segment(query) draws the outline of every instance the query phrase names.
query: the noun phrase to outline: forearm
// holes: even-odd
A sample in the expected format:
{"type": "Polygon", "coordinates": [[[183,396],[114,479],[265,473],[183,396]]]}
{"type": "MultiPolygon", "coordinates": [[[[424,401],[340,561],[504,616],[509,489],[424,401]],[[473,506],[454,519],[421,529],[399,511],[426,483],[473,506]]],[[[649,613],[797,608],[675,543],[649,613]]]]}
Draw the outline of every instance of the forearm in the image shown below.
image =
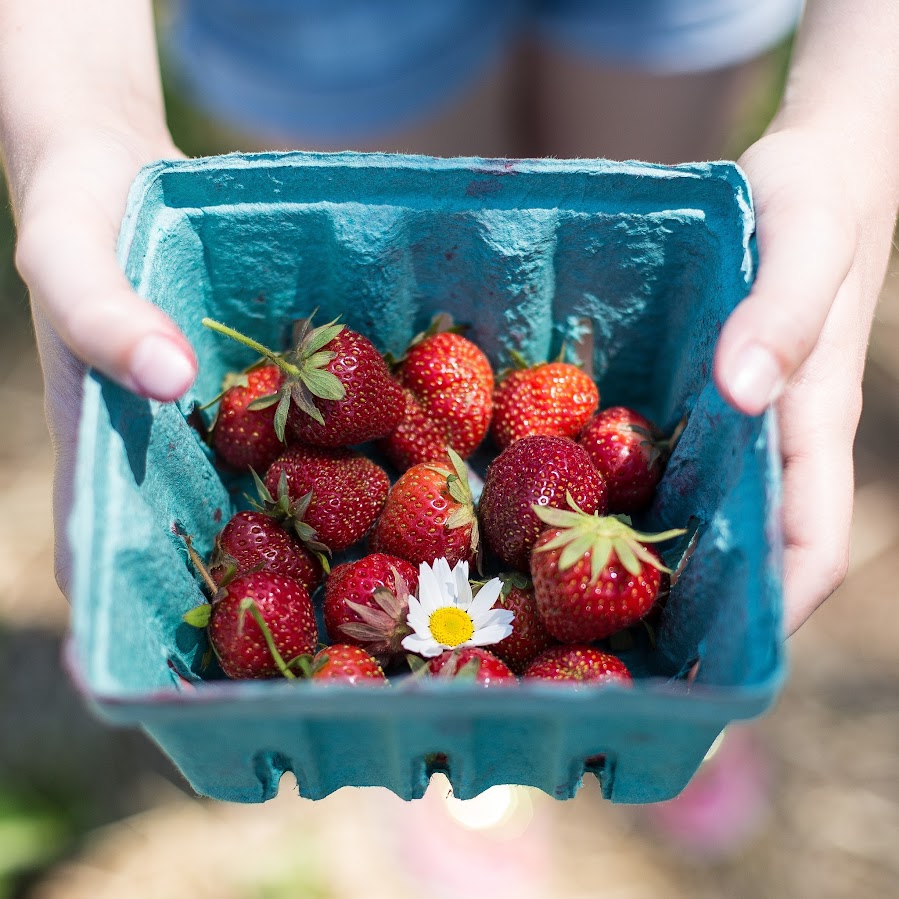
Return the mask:
{"type": "Polygon", "coordinates": [[[43,154],[87,130],[107,130],[120,138],[130,131],[159,142],[168,140],[150,0],[0,0],[0,143],[16,205],[27,195],[30,179],[43,154]]]}
{"type": "Polygon", "coordinates": [[[810,0],[799,32],[782,105],[769,130],[801,127],[816,130],[832,153],[853,159],[862,183],[852,186],[856,189],[868,187],[894,208],[899,201],[899,15],[899,4],[894,0],[810,0]]]}

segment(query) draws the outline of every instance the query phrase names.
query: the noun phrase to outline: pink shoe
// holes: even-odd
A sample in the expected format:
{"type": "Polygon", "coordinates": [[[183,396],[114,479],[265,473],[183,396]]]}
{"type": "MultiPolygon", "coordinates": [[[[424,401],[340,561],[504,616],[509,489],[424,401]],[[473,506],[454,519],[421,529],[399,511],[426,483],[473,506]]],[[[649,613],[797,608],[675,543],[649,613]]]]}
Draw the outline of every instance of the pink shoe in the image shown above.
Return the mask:
{"type": "Polygon", "coordinates": [[[733,727],[723,735],[716,751],[706,759],[686,788],[674,799],[647,807],[645,813],[650,826],[679,852],[684,852],[696,859],[711,861],[721,860],[738,854],[761,830],[770,812],[771,771],[766,752],[758,740],[745,728],[733,727]]]}

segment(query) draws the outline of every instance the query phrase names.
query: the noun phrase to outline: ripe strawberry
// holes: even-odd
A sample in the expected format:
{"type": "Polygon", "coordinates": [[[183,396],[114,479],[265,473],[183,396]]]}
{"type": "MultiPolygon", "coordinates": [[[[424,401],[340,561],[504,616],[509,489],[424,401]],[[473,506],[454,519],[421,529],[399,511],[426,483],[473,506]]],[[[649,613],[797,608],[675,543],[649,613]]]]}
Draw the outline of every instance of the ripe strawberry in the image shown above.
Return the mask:
{"type": "Polygon", "coordinates": [[[326,449],[307,446],[295,446],[281,455],[269,468],[265,480],[268,497],[264,499],[266,506],[281,516],[289,519],[289,526],[295,528],[300,539],[318,550],[322,545],[333,552],[348,548],[366,535],[383,507],[390,486],[387,474],[377,465],[359,453],[348,449],[326,449]]]}
{"type": "Polygon", "coordinates": [[[386,436],[397,426],[403,411],[401,389],[391,375],[383,358],[367,338],[335,322],[312,329],[310,318],[300,322],[296,330],[296,344],[294,350],[280,354],[218,322],[205,318],[203,324],[254,349],[281,369],[284,375],[274,411],[274,427],[279,438],[283,440],[287,429],[296,441],[326,447],[344,447],[386,436]]]}
{"type": "Polygon", "coordinates": [[[527,571],[531,551],[544,525],[533,511],[533,505],[564,508],[568,493],[584,511],[605,513],[606,507],[606,492],[603,480],[591,463],[585,450],[568,438],[545,436],[530,436],[514,442],[496,458],[488,468],[478,509],[486,543],[499,557],[504,564],[520,571],[527,571]]]}
{"type": "Polygon", "coordinates": [[[552,436],[576,438],[598,407],[599,399],[598,389],[590,376],[574,365],[563,362],[552,362],[513,371],[501,381],[494,393],[494,413],[490,432],[496,444],[503,450],[516,440],[532,435],[552,436]]]}
{"type": "Polygon", "coordinates": [[[606,409],[598,413],[587,425],[578,441],[587,451],[594,465],[602,474],[608,487],[610,512],[628,514],[640,511],[648,506],[663,472],[667,457],[667,443],[656,426],[637,412],[621,406],[606,409]]]}
{"type": "Polygon", "coordinates": [[[193,610],[184,618],[192,624],[202,627],[204,615],[208,623],[208,636],[225,674],[232,678],[269,678],[281,675],[291,678],[297,676],[291,671],[290,664],[296,658],[314,651],[317,641],[317,631],[312,602],[306,589],[300,582],[285,576],[268,572],[255,572],[237,576],[217,592],[211,604],[193,610]]]}
{"type": "Polygon", "coordinates": [[[353,685],[364,683],[378,686],[387,685],[387,681],[381,667],[373,657],[358,646],[345,644],[334,644],[320,650],[311,661],[310,680],[326,682],[336,681],[353,685]]]}
{"type": "Polygon", "coordinates": [[[310,552],[269,515],[258,511],[241,511],[234,515],[216,537],[214,550],[210,562],[210,574],[219,585],[226,573],[235,574],[246,573],[251,570],[261,570],[281,574],[299,580],[311,594],[322,580],[323,570],[318,558],[310,552]]]}
{"type": "Polygon", "coordinates": [[[405,655],[400,641],[412,631],[406,621],[409,609],[408,598],[418,587],[418,569],[404,559],[379,553],[374,553],[354,561],[335,566],[326,582],[323,609],[326,630],[330,639],[361,646],[381,661],[387,663],[405,655]]]}
{"type": "Polygon", "coordinates": [[[494,377],[488,358],[474,343],[461,335],[447,330],[435,331],[444,325],[438,321],[429,332],[411,345],[397,370],[398,381],[413,393],[423,411],[445,435],[446,441],[463,459],[468,457],[482,441],[489,429],[493,404],[494,377]]]}
{"type": "Polygon", "coordinates": [[[569,510],[535,507],[536,514],[550,527],[539,538],[531,556],[531,568],[538,611],[546,629],[552,636],[564,643],[587,643],[604,638],[636,623],[650,610],[658,595],[661,571],[668,571],[656,551],[646,544],[664,541],[683,534],[684,530],[672,530],[655,534],[637,533],[619,518],[587,514],[579,509],[569,510]]]}
{"type": "Polygon", "coordinates": [[[532,660],[543,651],[557,643],[548,633],[538,615],[533,586],[528,578],[519,573],[509,575],[500,575],[504,583],[499,599],[494,603],[494,608],[501,608],[513,611],[514,617],[513,633],[491,647],[491,651],[508,665],[511,670],[518,675],[522,674],[532,660]]]}
{"type": "Polygon", "coordinates": [[[505,684],[518,683],[515,675],[505,663],[487,650],[477,647],[466,647],[459,649],[449,650],[433,658],[427,664],[430,676],[452,679],[471,679],[476,683],[485,687],[500,683],[505,684]]]}
{"type": "MultiPolygon", "coordinates": [[[[392,432],[399,423],[404,407],[401,388],[391,376],[383,357],[366,337],[345,328],[323,346],[334,356],[320,370],[330,373],[342,387],[343,395],[320,396],[309,400],[310,406],[297,401],[296,394],[287,414],[287,429],[297,441],[323,447],[345,447],[383,437],[392,432]]],[[[298,353],[309,353],[301,349],[302,341],[309,338],[300,337],[298,353]]],[[[320,355],[323,350],[315,349],[312,358],[320,355]]]]}
{"type": "Polygon", "coordinates": [[[274,429],[275,401],[283,383],[283,373],[276,365],[267,364],[226,380],[226,387],[221,397],[217,414],[212,427],[211,441],[219,460],[231,468],[242,470],[249,468],[264,470],[285,448],[274,429]],[[266,405],[266,398],[272,398],[272,402],[266,405]]]}
{"type": "Polygon", "coordinates": [[[617,657],[587,645],[555,646],[534,659],[523,674],[526,679],[537,679],[553,681],[567,681],[601,683],[617,683],[628,686],[632,685],[632,676],[624,663],[617,657]]]}
{"type": "Polygon", "coordinates": [[[448,443],[446,431],[427,415],[412,391],[404,387],[403,392],[405,404],[403,415],[397,427],[391,434],[379,441],[377,445],[399,471],[405,471],[414,465],[429,462],[446,466],[451,464],[447,453],[448,443]]]}
{"type": "Polygon", "coordinates": [[[369,542],[372,551],[396,555],[417,565],[423,562],[431,564],[438,558],[445,557],[451,569],[460,561],[472,562],[476,557],[479,540],[478,524],[464,462],[450,449],[453,468],[424,464],[414,466],[404,473],[392,487],[369,542]]]}

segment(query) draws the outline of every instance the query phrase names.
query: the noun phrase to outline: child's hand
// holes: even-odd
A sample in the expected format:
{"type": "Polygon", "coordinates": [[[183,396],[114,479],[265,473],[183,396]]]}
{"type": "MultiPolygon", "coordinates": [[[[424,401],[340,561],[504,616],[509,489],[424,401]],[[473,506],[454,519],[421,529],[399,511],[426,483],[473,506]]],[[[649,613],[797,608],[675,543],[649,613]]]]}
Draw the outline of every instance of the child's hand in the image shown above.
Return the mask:
{"type": "Polygon", "coordinates": [[[743,413],[756,414],[776,400],[784,461],[785,625],[788,634],[796,630],[841,582],[847,571],[853,495],[853,441],[861,410],[861,384],[869,332],[890,249],[897,198],[873,161],[837,153],[838,141],[809,127],[771,131],[746,152],[740,161],[752,187],[757,216],[759,270],[752,292],[731,316],[722,333],[716,354],[715,379],[724,397],[743,413]]]}
{"type": "Polygon", "coordinates": [[[96,129],[46,149],[15,186],[18,233],[16,263],[29,288],[45,383],[45,405],[56,457],[54,504],[57,578],[64,592],[68,588],[69,558],[63,535],[71,498],[77,422],[81,403],[81,381],[85,364],[92,365],[139,394],[166,401],[178,397],[192,382],[196,369],[195,353],[169,317],[136,295],[116,261],[116,242],[129,187],[141,166],[160,157],[179,155],[167,137],[154,140],[96,129]]]}
{"type": "Polygon", "coordinates": [[[165,401],[177,398],[193,381],[196,364],[191,346],[168,317],[135,294],[116,260],[116,242],[129,187],[140,166],[162,156],[180,156],[171,143],[140,141],[132,135],[117,135],[97,131],[49,149],[39,157],[17,202],[18,237],[15,261],[30,291],[36,318],[68,347],[79,361],[95,367],[137,393],[165,401]]]}

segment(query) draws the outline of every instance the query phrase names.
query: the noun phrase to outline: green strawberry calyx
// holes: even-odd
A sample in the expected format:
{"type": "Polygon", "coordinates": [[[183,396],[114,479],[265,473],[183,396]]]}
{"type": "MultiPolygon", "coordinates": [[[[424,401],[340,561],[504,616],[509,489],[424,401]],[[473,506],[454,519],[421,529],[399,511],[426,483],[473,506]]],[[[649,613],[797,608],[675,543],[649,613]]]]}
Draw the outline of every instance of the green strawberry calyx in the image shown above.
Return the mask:
{"type": "Polygon", "coordinates": [[[479,527],[474,505],[474,501],[465,463],[456,451],[448,446],[447,453],[452,463],[452,471],[438,465],[427,465],[432,470],[446,476],[447,489],[451,498],[460,505],[449,516],[446,521],[446,528],[453,529],[471,525],[471,533],[470,544],[472,552],[477,552],[479,544],[479,527]]]}
{"type": "Polygon", "coordinates": [[[533,504],[532,509],[539,519],[559,532],[535,551],[544,552],[561,549],[558,565],[561,570],[567,570],[589,553],[591,568],[591,583],[594,583],[615,554],[622,565],[631,575],[639,575],[645,563],[665,573],[671,573],[664,563],[644,545],[663,542],[687,533],[684,529],[673,529],[653,534],[636,531],[630,525],[629,519],[617,516],[602,516],[597,513],[589,514],[579,508],[569,493],[566,497],[571,510],[561,509],[533,504]]]}
{"type": "Polygon", "coordinates": [[[407,622],[410,592],[407,583],[394,566],[390,566],[393,577],[393,587],[379,587],[374,590],[373,599],[377,608],[347,600],[345,605],[358,615],[360,622],[344,622],[340,627],[341,633],[364,644],[364,648],[379,661],[387,661],[401,654],[402,640],[413,632],[407,622]]]}
{"type": "Polygon", "coordinates": [[[306,548],[317,557],[326,574],[330,573],[330,548],[317,539],[317,532],[305,519],[314,494],[311,490],[298,500],[293,500],[289,492],[286,472],[282,470],[280,474],[277,491],[277,498],[273,497],[270,491],[255,470],[251,466],[250,470],[259,496],[258,500],[247,495],[247,498],[253,508],[270,516],[293,531],[306,548]]]}
{"type": "Polygon", "coordinates": [[[315,404],[315,398],[327,400],[343,400],[346,390],[339,378],[326,368],[337,354],[325,348],[346,328],[335,320],[325,325],[312,328],[312,316],[299,322],[295,334],[295,348],[285,353],[277,353],[260,343],[228,326],[209,318],[202,318],[203,325],[253,349],[284,372],[286,377],[279,392],[253,401],[248,407],[253,410],[263,409],[277,403],[274,425],[277,436],[283,443],[288,411],[292,403],[319,423],[324,424],[322,413],[315,404]]]}

